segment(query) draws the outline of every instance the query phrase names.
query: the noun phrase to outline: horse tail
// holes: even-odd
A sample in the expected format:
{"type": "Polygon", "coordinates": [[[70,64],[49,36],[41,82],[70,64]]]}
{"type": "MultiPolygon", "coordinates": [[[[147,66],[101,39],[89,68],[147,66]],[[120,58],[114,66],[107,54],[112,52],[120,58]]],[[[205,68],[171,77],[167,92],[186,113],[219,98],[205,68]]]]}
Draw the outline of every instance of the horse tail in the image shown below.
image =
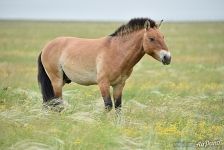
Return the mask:
{"type": "Polygon", "coordinates": [[[45,70],[41,60],[41,54],[42,54],[41,52],[38,58],[38,81],[41,91],[43,99],[43,102],[46,102],[54,98],[55,96],[52,84],[51,85],[51,81],[48,76],[45,70]]]}

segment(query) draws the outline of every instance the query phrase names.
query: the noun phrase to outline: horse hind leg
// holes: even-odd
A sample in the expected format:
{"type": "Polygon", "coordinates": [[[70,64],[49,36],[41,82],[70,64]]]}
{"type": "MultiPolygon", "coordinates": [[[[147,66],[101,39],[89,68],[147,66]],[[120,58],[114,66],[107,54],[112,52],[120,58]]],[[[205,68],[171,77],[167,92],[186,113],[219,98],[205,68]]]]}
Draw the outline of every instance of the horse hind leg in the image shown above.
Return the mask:
{"type": "Polygon", "coordinates": [[[62,87],[63,81],[62,76],[62,72],[59,68],[53,67],[50,68],[50,67],[46,68],[45,68],[47,72],[49,78],[51,82],[52,88],[53,86],[54,96],[55,98],[59,98],[62,97],[62,87]]]}
{"type": "Polygon", "coordinates": [[[42,63],[41,57],[41,53],[38,58],[38,81],[41,91],[43,99],[43,103],[45,103],[49,101],[55,97],[54,91],[52,85],[51,81],[47,73],[45,68],[44,67],[42,63]]]}
{"type": "MultiPolygon", "coordinates": [[[[41,91],[43,98],[43,103],[44,107],[52,109],[51,105],[52,106],[54,107],[60,104],[66,104],[63,100],[62,102],[62,96],[63,78],[63,74],[62,70],[58,65],[53,63],[49,64],[49,62],[44,60],[42,64],[41,54],[43,53],[41,53],[38,58],[38,81],[41,91]]],[[[63,109],[63,105],[61,105],[56,109],[52,108],[57,111],[61,111],[63,109]]]]}
{"type": "Polygon", "coordinates": [[[50,102],[49,104],[48,102],[48,106],[53,106],[52,110],[60,112],[68,106],[68,103],[67,102],[63,100],[62,95],[62,90],[63,86],[67,83],[67,84],[71,83],[71,81],[67,76],[62,69],[59,68],[58,71],[54,71],[57,72],[50,75],[49,76],[51,80],[54,93],[55,93],[55,98],[51,101],[50,102]]]}
{"type": "Polygon", "coordinates": [[[55,98],[62,98],[62,89],[63,83],[62,79],[58,78],[53,78],[53,80],[51,80],[53,88],[55,94],[55,98]]]}
{"type": "MultiPolygon", "coordinates": [[[[51,82],[52,87],[54,92],[54,97],[53,99],[58,101],[58,100],[62,101],[62,88],[64,84],[62,83],[64,82],[63,79],[63,74],[62,69],[54,67],[50,68],[46,68],[49,78],[51,82]]],[[[53,104],[55,105],[56,105],[58,104],[53,104]]],[[[51,102],[53,103],[53,101],[51,102]]]]}
{"type": "Polygon", "coordinates": [[[54,77],[56,76],[52,77],[51,75],[50,79],[51,78],[52,85],[55,95],[54,99],[53,99],[47,103],[46,103],[45,107],[46,105],[48,109],[50,108],[52,110],[58,112],[60,112],[66,108],[67,104],[62,98],[62,88],[64,84],[62,76],[61,78],[59,77],[54,77]]]}

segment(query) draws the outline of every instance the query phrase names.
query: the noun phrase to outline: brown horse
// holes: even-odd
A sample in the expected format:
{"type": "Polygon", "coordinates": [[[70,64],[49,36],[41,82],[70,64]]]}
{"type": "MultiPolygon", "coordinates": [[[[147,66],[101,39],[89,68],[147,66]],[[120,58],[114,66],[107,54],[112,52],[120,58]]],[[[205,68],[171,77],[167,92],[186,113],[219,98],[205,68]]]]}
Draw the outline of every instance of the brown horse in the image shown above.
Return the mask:
{"type": "MultiPolygon", "coordinates": [[[[148,18],[137,18],[131,20],[126,24],[118,28],[113,34],[97,39],[84,39],[73,37],[59,37],[51,41],[43,48],[38,60],[38,79],[41,89],[43,97],[43,102],[46,103],[52,101],[56,98],[62,99],[62,87],[67,83],[74,82],[83,85],[92,85],[96,84],[98,85],[102,95],[106,109],[111,110],[113,106],[110,93],[110,86],[113,86],[113,96],[115,107],[114,109],[121,108],[122,100],[122,92],[125,82],[132,72],[133,68],[145,54],[151,55],[151,56],[165,65],[170,64],[171,60],[171,56],[165,43],[163,34],[159,30],[159,26],[152,20],[148,18]]],[[[54,105],[60,104],[62,101],[54,105]]]]}

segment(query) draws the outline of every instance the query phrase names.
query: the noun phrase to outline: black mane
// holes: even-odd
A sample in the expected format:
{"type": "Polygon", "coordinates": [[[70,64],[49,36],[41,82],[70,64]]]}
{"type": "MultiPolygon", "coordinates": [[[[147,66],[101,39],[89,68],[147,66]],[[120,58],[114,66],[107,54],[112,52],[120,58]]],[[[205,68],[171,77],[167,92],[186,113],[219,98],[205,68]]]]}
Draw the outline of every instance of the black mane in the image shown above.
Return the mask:
{"type": "Polygon", "coordinates": [[[145,22],[148,20],[150,22],[150,26],[151,28],[156,27],[157,27],[156,22],[154,20],[147,18],[134,18],[132,19],[128,22],[128,23],[121,26],[113,33],[109,36],[117,36],[121,35],[121,36],[132,32],[138,30],[143,29],[144,27],[145,22]]]}

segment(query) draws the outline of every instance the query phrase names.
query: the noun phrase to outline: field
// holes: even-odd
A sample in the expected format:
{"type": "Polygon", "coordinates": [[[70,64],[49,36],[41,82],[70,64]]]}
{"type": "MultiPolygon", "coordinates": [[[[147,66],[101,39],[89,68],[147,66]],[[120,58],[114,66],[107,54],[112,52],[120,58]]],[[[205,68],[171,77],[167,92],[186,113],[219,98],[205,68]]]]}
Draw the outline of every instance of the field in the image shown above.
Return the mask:
{"type": "Polygon", "coordinates": [[[172,54],[172,63],[168,66],[163,65],[147,55],[135,66],[133,73],[127,82],[124,90],[122,114],[116,115],[114,110],[108,113],[104,113],[103,101],[101,97],[97,86],[89,86],[87,87],[74,84],[66,85],[63,90],[64,98],[69,104],[69,107],[61,113],[43,110],[42,105],[42,100],[36,78],[37,71],[36,62],[38,54],[46,42],[58,36],[73,36],[89,38],[95,38],[111,34],[122,23],[90,22],[46,22],[24,21],[0,21],[0,149],[14,149],[21,150],[28,149],[59,150],[88,149],[105,150],[156,149],[195,149],[199,148],[220,149],[224,148],[224,22],[200,23],[164,23],[160,29],[165,35],[168,46],[172,54]],[[205,141],[213,142],[213,144],[202,145],[205,141]]]}

